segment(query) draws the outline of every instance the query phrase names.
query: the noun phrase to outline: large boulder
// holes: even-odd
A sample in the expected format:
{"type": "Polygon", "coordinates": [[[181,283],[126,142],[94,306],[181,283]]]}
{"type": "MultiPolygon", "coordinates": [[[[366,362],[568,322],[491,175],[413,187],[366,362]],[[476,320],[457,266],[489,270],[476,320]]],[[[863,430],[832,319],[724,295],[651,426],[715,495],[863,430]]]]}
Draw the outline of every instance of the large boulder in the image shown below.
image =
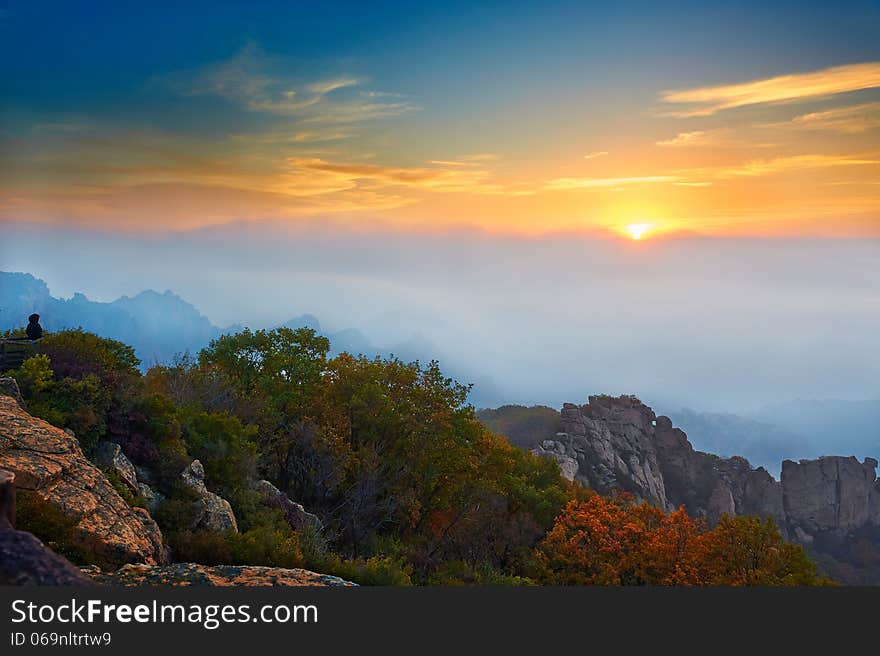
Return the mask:
{"type": "Polygon", "coordinates": [[[85,576],[67,560],[44,546],[42,542],[30,533],[7,528],[0,528],[0,585],[29,585],[72,586],[94,585],[93,581],[85,576]]]}
{"type": "Polygon", "coordinates": [[[225,499],[207,489],[204,482],[205,474],[203,466],[199,460],[194,460],[181,472],[181,482],[197,496],[194,502],[195,516],[192,526],[192,530],[215,532],[225,532],[229,531],[238,532],[237,521],[230,503],[225,499]]]}
{"type": "Polygon", "coordinates": [[[95,567],[83,568],[83,572],[96,582],[102,584],[126,586],[159,585],[188,586],[253,586],[278,586],[282,587],[297,586],[318,586],[323,587],[354,586],[355,584],[338,577],[296,568],[291,569],[260,566],[208,566],[190,563],[177,563],[171,565],[161,566],[127,565],[114,572],[106,573],[95,567]]]}
{"type": "Polygon", "coordinates": [[[12,397],[0,396],[0,468],[14,472],[16,488],[32,491],[76,522],[74,528],[83,545],[89,547],[103,567],[114,568],[126,563],[162,564],[167,560],[167,553],[159,528],[146,510],[129,506],[119,495],[100,470],[86,459],[76,439],[65,432],[26,413],[12,397]]]}

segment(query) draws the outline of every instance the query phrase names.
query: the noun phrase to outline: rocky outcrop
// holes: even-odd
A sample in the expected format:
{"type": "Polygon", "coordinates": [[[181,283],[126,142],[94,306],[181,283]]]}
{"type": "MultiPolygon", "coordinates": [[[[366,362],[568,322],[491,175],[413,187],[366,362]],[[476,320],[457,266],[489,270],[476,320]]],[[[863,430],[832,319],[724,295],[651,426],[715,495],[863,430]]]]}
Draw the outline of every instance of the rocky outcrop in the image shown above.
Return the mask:
{"type": "Polygon", "coordinates": [[[259,480],[253,484],[253,489],[262,494],[266,505],[280,509],[284,514],[285,519],[290,526],[292,530],[298,531],[308,528],[319,530],[323,528],[321,520],[314,514],[309,512],[300,504],[292,500],[270,482],[265,480],[259,480]]]}
{"type": "Polygon", "coordinates": [[[781,481],[777,481],[763,468],[754,469],[746,459],[739,457],[723,458],[694,450],[685,433],[674,426],[668,417],[659,416],[634,397],[591,396],[584,406],[566,404],[561,413],[563,430],[552,439],[544,440],[533,452],[557,460],[565,478],[577,481],[604,494],[620,488],[669,511],[683,504],[690,515],[705,517],[711,525],[723,515],[754,515],[772,518],[787,538],[808,544],[820,533],[842,536],[851,531],[869,526],[880,526],[880,483],[876,476],[877,461],[869,458],[860,464],[855,458],[832,457],[783,463],[781,481]]]}
{"type": "Polygon", "coordinates": [[[784,518],[781,487],[764,468],[753,469],[747,460],[738,456],[726,459],[694,450],[685,433],[674,427],[668,417],[660,416],[654,420],[653,440],[668,496],[673,506],[684,505],[690,514],[706,517],[710,524],[716,522],[724,514],[733,515],[744,514],[772,517],[784,530],[784,518]]]}
{"type": "Polygon", "coordinates": [[[662,475],[652,441],[654,413],[649,408],[633,397],[619,397],[591,396],[587,405],[564,404],[561,414],[563,429],[553,440],[545,440],[536,452],[552,457],[566,467],[569,476],[574,468],[573,461],[578,465],[573,479],[605,495],[615,489],[624,490],[663,508],[669,507],[662,475]]]}
{"type": "Polygon", "coordinates": [[[207,566],[190,563],[180,563],[164,566],[127,565],[113,572],[106,573],[95,567],[83,568],[83,572],[97,583],[124,586],[159,585],[188,586],[277,586],[284,587],[317,586],[327,587],[354,586],[355,584],[335,576],[321,574],[302,569],[293,569],[258,566],[207,566]]]}
{"type": "Polygon", "coordinates": [[[99,469],[85,458],[76,439],[65,432],[28,414],[10,396],[0,396],[0,467],[14,473],[16,487],[34,492],[76,523],[74,529],[84,545],[90,548],[103,567],[114,568],[126,563],[160,564],[166,561],[167,555],[160,530],[146,510],[131,507],[122,499],[99,469]]]}
{"type": "Polygon", "coordinates": [[[563,441],[566,435],[559,433],[556,440],[545,440],[539,445],[532,449],[532,453],[555,460],[559,466],[561,475],[568,481],[574,481],[580,466],[577,460],[573,456],[568,454],[565,441],[563,441]]]}
{"type": "Polygon", "coordinates": [[[111,442],[100,442],[95,450],[95,461],[101,469],[106,472],[114,474],[135,494],[139,493],[137,475],[134,467],[122,451],[118,444],[111,442]]]}
{"type": "Polygon", "coordinates": [[[0,530],[0,585],[16,585],[82,586],[95,584],[85,576],[67,560],[44,546],[42,542],[30,533],[9,528],[0,530]]]}
{"type": "Polygon", "coordinates": [[[229,531],[238,532],[237,521],[230,503],[218,495],[207,490],[204,482],[205,474],[203,466],[199,460],[195,460],[181,472],[181,482],[197,496],[194,502],[195,516],[192,526],[193,530],[216,532],[224,532],[229,531]]]}
{"type": "Polygon", "coordinates": [[[150,512],[154,512],[164,497],[145,482],[141,481],[140,477],[146,473],[145,469],[135,467],[127,457],[118,444],[111,442],[100,442],[96,448],[94,458],[97,465],[106,473],[117,477],[129,490],[134,495],[141,498],[146,505],[150,512]]]}
{"type": "Polygon", "coordinates": [[[868,457],[861,463],[854,457],[827,456],[814,460],[802,460],[797,463],[787,460],[783,462],[781,477],[785,513],[788,524],[800,533],[813,535],[823,532],[842,534],[871,525],[880,525],[880,482],[876,477],[877,460],[868,457]]]}

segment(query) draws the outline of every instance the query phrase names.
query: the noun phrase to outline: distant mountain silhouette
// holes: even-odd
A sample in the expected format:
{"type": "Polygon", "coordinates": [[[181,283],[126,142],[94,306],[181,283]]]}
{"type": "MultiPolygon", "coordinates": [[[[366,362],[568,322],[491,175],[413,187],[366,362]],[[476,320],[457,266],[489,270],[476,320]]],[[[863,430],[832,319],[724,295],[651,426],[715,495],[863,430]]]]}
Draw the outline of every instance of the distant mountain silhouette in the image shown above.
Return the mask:
{"type": "Polygon", "coordinates": [[[789,431],[803,435],[813,444],[824,450],[823,455],[830,453],[876,456],[880,451],[880,400],[851,401],[836,399],[796,400],[767,406],[751,414],[752,418],[762,421],[769,421],[789,431]]]}
{"type": "Polygon", "coordinates": [[[90,300],[83,293],[76,293],[69,299],[60,299],[52,296],[45,282],[29,274],[0,272],[0,329],[4,330],[22,327],[31,311],[39,313],[44,330],[51,331],[79,327],[102,336],[117,339],[133,346],[145,366],[168,361],[177,353],[199,350],[216,337],[235,328],[222,329],[214,325],[192,305],[170,291],[161,294],[151,290],[143,292],[133,297],[126,296],[109,303],[90,300]]]}
{"type": "Polygon", "coordinates": [[[762,466],[778,478],[782,461],[786,459],[814,458],[822,454],[811,438],[801,433],[779,425],[769,416],[762,421],[729,413],[701,412],[686,408],[667,413],[674,424],[686,432],[694,446],[698,450],[726,457],[737,455],[743,456],[756,466],[762,466]]]}
{"type": "MultiPolygon", "coordinates": [[[[70,328],[79,328],[132,345],[145,367],[171,362],[176,355],[186,352],[197,353],[213,339],[223,334],[238,332],[244,327],[238,324],[222,327],[216,326],[194,306],[171,291],[159,292],[148,290],[131,297],[125,296],[111,302],[92,301],[80,292],[67,299],[53,297],[45,281],[26,273],[0,272],[0,331],[24,327],[31,312],[40,314],[42,327],[49,332],[70,328]]],[[[359,330],[351,327],[331,333],[323,329],[318,318],[310,314],[303,314],[280,325],[292,328],[308,327],[330,338],[332,355],[344,352],[371,357],[394,355],[406,361],[443,359],[445,371],[461,382],[476,382],[475,393],[470,400],[477,405],[497,403],[500,395],[492,379],[444,358],[436,345],[418,333],[390,348],[375,345],[359,330]]]]}

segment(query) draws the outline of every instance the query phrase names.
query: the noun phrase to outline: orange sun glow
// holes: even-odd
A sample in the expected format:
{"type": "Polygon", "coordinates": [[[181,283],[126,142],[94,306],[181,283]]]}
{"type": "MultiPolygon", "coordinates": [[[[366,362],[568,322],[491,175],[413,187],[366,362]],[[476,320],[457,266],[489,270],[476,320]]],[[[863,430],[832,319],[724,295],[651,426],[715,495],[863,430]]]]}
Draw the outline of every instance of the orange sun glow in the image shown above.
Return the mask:
{"type": "Polygon", "coordinates": [[[626,226],[626,231],[633,240],[640,240],[650,229],[652,224],[642,223],[632,224],[626,226]]]}

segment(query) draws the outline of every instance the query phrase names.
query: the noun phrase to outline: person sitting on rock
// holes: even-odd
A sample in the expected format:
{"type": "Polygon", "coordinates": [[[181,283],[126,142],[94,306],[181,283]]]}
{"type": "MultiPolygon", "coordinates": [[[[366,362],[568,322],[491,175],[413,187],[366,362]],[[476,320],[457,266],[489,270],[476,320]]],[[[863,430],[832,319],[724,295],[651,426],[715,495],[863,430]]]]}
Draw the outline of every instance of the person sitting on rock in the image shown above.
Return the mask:
{"type": "Polygon", "coordinates": [[[29,322],[25,332],[29,340],[37,340],[41,338],[43,331],[39,321],[40,317],[39,314],[33,313],[28,318],[29,322]]]}

